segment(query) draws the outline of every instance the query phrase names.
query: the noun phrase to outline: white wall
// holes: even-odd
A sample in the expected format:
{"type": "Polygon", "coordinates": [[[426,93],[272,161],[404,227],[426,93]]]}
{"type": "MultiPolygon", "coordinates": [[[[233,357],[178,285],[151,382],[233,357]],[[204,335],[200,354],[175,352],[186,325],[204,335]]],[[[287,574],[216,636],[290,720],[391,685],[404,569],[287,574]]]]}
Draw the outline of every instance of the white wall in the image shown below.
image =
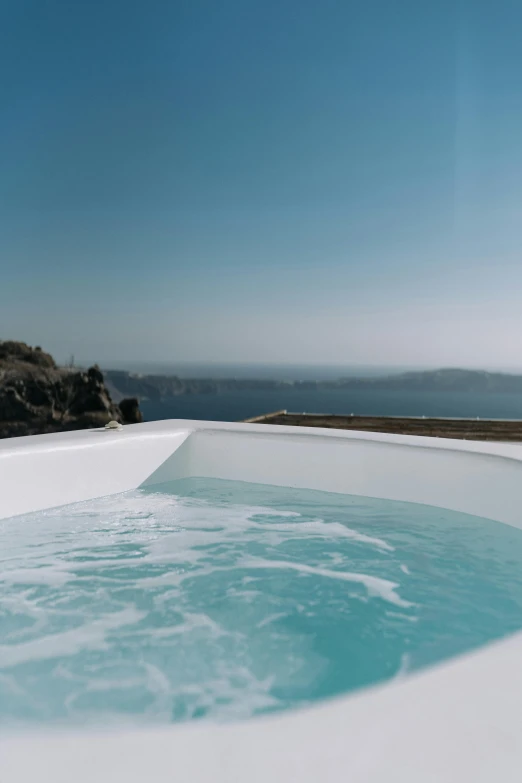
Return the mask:
{"type": "Polygon", "coordinates": [[[336,437],[311,430],[284,432],[274,427],[269,431],[199,429],[193,433],[180,449],[183,454],[177,453],[164,463],[158,472],[150,476],[145,483],[151,484],[188,475],[306,488],[427,504],[489,518],[522,528],[522,514],[519,502],[522,492],[522,462],[514,456],[520,449],[509,456],[454,449],[456,441],[438,441],[436,448],[421,437],[403,444],[383,434],[378,440],[370,440],[357,433],[345,433],[336,437]]]}
{"type": "Polygon", "coordinates": [[[129,426],[120,431],[93,430],[55,435],[9,439],[0,442],[0,518],[105,495],[188,476],[210,477],[315,489],[428,504],[486,517],[522,528],[522,446],[486,444],[447,440],[276,426],[172,421],[129,426]]]}
{"type": "MultiPolygon", "coordinates": [[[[190,781],[194,783],[290,783],[345,783],[468,783],[518,783],[522,778],[522,745],[519,734],[522,723],[522,636],[518,636],[408,678],[302,710],[228,726],[200,723],[143,730],[120,730],[9,736],[5,730],[0,736],[0,780],[4,783],[32,783],[40,781],[87,783],[190,781]]],[[[266,482],[427,503],[486,516],[521,527],[519,513],[522,490],[522,447],[361,433],[192,422],[158,422],[124,428],[121,432],[94,431],[0,441],[0,517],[118,492],[138,486],[192,475],[266,482]]]]}
{"type": "Polygon", "coordinates": [[[0,519],[15,515],[122,492],[137,487],[189,437],[189,431],[181,429],[151,435],[129,427],[127,431],[115,431],[95,430],[46,436],[7,439],[0,442],[0,519]]]}

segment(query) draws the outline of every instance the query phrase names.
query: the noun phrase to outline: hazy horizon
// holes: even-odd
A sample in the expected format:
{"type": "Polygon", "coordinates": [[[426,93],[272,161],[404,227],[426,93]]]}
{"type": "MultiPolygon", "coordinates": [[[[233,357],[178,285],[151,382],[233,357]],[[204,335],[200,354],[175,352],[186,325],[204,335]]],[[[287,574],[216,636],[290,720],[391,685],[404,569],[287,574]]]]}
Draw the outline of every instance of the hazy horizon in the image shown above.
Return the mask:
{"type": "MultiPolygon", "coordinates": [[[[177,375],[187,378],[201,378],[205,377],[220,378],[241,378],[285,380],[333,380],[345,377],[376,377],[412,371],[434,371],[442,369],[455,369],[522,374],[522,365],[518,367],[467,367],[392,365],[304,364],[277,363],[174,362],[134,361],[123,362],[116,360],[101,364],[103,370],[120,370],[145,374],[177,375]]],[[[77,365],[86,367],[96,362],[77,359],[77,365]]]]}
{"type": "Polygon", "coordinates": [[[189,363],[355,366],[518,368],[522,365],[522,262],[522,104],[520,100],[522,4],[473,0],[343,2],[213,0],[152,0],[147,4],[110,0],[77,3],[30,1],[4,4],[0,34],[0,67],[9,76],[0,87],[0,259],[0,336],[38,344],[61,360],[73,353],[104,365],[139,361],[189,363]]]}

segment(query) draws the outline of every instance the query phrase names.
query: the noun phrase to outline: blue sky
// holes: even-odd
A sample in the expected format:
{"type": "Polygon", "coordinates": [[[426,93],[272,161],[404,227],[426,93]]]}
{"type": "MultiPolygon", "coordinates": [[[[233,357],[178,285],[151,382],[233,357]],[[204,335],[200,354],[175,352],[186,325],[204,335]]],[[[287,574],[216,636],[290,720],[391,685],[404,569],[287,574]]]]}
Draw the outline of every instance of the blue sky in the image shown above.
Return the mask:
{"type": "Polygon", "coordinates": [[[332,0],[178,0],[141,2],[108,0],[0,0],[0,336],[41,344],[61,359],[70,354],[102,363],[119,360],[495,366],[522,368],[522,51],[520,44],[522,6],[518,1],[332,0]]]}

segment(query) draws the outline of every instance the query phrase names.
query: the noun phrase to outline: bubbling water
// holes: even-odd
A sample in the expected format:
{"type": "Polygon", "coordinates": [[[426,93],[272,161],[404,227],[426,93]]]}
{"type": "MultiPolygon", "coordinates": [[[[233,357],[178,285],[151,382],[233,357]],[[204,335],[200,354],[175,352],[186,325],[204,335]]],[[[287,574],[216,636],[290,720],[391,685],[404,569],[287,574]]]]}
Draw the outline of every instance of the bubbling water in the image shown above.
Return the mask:
{"type": "Polygon", "coordinates": [[[522,627],[522,532],[487,520],[424,506],[325,493],[202,479],[192,479],[0,521],[0,724],[5,727],[41,723],[61,724],[162,723],[194,719],[235,719],[303,705],[400,676],[505,635],[522,627]]]}

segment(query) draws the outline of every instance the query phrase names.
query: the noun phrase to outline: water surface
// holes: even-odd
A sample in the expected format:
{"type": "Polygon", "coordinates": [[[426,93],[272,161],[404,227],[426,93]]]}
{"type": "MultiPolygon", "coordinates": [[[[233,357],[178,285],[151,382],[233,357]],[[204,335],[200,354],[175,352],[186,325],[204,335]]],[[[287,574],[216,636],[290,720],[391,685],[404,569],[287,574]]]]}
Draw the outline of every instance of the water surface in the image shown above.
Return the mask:
{"type": "Polygon", "coordinates": [[[490,521],[425,506],[333,494],[200,479],[175,483],[0,521],[0,722],[4,727],[31,724],[165,723],[204,718],[223,721],[301,706],[396,677],[502,637],[522,627],[522,532],[490,521]]]}

